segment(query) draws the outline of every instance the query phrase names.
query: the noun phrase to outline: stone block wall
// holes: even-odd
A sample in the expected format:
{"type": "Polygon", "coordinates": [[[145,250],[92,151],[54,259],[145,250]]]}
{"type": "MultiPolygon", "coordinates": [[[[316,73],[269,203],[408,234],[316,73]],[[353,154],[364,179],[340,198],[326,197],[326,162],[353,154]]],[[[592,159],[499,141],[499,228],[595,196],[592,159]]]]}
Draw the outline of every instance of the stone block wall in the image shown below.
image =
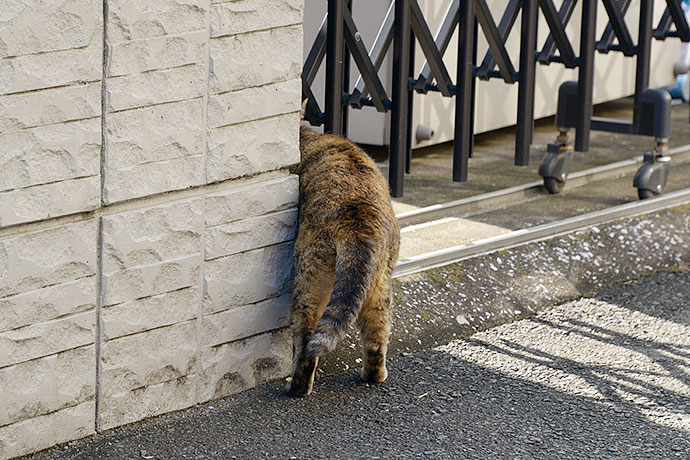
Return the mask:
{"type": "Polygon", "coordinates": [[[228,395],[290,372],[291,346],[287,331],[290,303],[292,244],[295,235],[298,180],[287,168],[299,160],[298,142],[303,0],[10,0],[0,8],[0,392],[0,459],[10,458],[148,417],[228,395]]]}

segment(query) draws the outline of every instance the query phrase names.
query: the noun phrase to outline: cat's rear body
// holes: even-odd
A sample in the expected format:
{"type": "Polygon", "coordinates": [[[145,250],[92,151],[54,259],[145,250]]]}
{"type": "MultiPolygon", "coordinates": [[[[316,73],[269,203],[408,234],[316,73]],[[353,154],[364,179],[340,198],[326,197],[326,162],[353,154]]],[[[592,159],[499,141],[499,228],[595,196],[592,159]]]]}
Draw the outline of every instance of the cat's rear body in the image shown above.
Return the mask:
{"type": "Polygon", "coordinates": [[[382,382],[387,376],[385,361],[391,325],[392,311],[391,275],[397,260],[399,244],[399,228],[391,207],[388,185],[372,160],[359,148],[340,136],[317,134],[303,126],[300,131],[301,161],[297,170],[300,176],[299,226],[295,247],[295,280],[292,326],[294,342],[293,376],[288,389],[290,395],[301,396],[310,394],[318,358],[336,347],[351,324],[357,321],[361,333],[363,353],[362,377],[365,381],[382,382]]]}

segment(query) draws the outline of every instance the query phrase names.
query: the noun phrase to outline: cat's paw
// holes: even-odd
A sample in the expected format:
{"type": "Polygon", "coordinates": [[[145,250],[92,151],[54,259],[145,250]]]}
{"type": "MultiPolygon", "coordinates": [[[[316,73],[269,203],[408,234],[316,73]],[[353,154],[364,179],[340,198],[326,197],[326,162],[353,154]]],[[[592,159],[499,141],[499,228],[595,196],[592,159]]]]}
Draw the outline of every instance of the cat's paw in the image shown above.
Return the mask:
{"type": "Polygon", "coordinates": [[[360,374],[363,381],[369,383],[381,383],[385,381],[388,376],[388,372],[385,366],[378,369],[369,369],[363,368],[360,374]]]}
{"type": "Polygon", "coordinates": [[[296,383],[294,379],[287,384],[285,395],[292,397],[304,397],[310,394],[312,389],[311,385],[298,382],[296,383]]]}

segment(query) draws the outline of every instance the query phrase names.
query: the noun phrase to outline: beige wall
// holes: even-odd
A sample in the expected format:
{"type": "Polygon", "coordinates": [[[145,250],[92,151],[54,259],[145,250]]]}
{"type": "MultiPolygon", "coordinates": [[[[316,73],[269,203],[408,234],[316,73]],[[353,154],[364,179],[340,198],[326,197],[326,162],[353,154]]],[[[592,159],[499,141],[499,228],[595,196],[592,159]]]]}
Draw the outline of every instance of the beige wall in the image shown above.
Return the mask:
{"type": "Polygon", "coordinates": [[[295,231],[298,178],[286,169],[299,160],[298,139],[303,0],[107,0],[105,16],[102,0],[10,0],[0,11],[0,392],[0,458],[9,458],[140,419],[224,396],[289,373],[291,346],[287,333],[291,271],[291,244],[295,231]]]}

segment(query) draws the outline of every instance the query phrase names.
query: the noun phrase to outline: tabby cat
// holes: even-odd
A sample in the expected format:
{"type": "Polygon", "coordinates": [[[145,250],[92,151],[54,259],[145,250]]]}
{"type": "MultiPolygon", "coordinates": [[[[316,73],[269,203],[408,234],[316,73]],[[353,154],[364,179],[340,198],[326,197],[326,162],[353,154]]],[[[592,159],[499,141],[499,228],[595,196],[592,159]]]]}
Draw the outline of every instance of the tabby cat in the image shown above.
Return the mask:
{"type": "Polygon", "coordinates": [[[299,175],[299,224],[295,247],[295,271],[294,304],[291,323],[294,343],[293,373],[287,392],[293,396],[306,396],[311,392],[318,358],[333,350],[356,320],[361,333],[363,352],[362,379],[367,382],[382,382],[387,378],[386,355],[391,326],[392,310],[391,276],[397,260],[400,236],[397,222],[393,212],[387,182],[367,154],[345,138],[335,135],[321,135],[301,126],[300,133],[301,161],[296,170],[299,175]]]}

